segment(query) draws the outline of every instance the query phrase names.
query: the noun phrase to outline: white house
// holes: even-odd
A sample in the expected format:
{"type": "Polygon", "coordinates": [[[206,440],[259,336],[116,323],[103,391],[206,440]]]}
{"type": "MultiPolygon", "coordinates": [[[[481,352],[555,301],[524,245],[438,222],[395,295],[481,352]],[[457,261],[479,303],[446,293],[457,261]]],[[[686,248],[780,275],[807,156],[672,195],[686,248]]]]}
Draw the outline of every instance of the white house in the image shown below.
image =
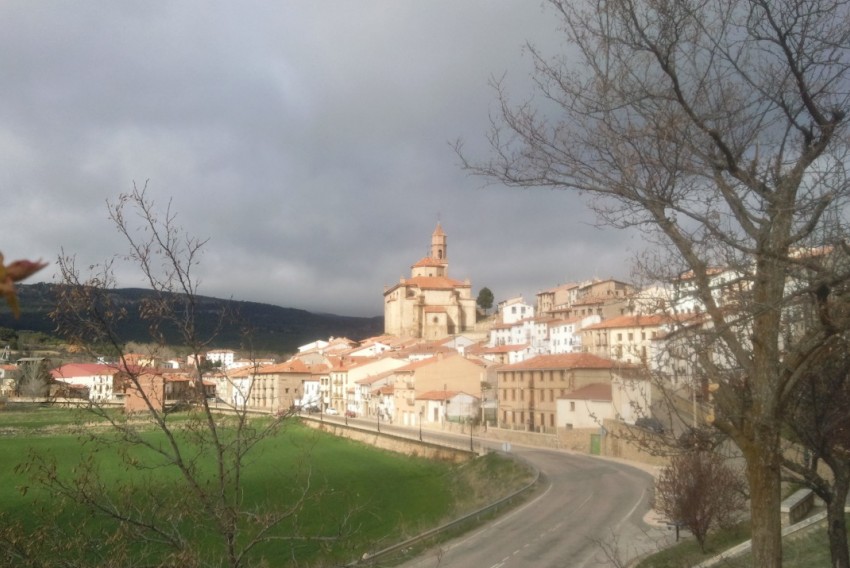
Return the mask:
{"type": "Polygon", "coordinates": [[[15,388],[15,376],[18,372],[18,368],[16,365],[8,364],[0,364],[0,396],[10,396],[14,394],[15,388]]]}
{"type": "Polygon", "coordinates": [[[231,350],[223,350],[214,350],[208,351],[205,355],[206,360],[211,363],[218,364],[223,369],[231,369],[235,360],[235,352],[231,350]]]}
{"type": "Polygon", "coordinates": [[[296,401],[296,405],[297,405],[303,408],[308,408],[312,407],[319,408],[321,404],[321,393],[320,389],[321,381],[320,375],[315,374],[311,374],[311,379],[302,381],[302,396],[300,400],[296,401]]]}
{"type": "Polygon", "coordinates": [[[499,302],[498,306],[501,322],[507,324],[512,324],[525,319],[533,318],[535,314],[535,308],[529,304],[525,303],[522,296],[499,302]]]}
{"type": "Polygon", "coordinates": [[[602,320],[598,314],[589,316],[555,320],[549,322],[549,353],[556,354],[578,352],[582,351],[581,328],[598,323],[602,320]]]}
{"type": "Polygon", "coordinates": [[[315,350],[317,351],[321,351],[328,347],[329,343],[328,341],[321,340],[317,340],[302,346],[298,347],[298,352],[302,353],[315,350]]]}
{"type": "Polygon", "coordinates": [[[601,426],[603,420],[614,418],[615,414],[612,402],[612,383],[592,383],[569,393],[556,401],[556,422],[558,427],[570,429],[594,428],[601,426]]]}
{"type": "Polygon", "coordinates": [[[420,409],[423,423],[439,424],[448,420],[457,422],[461,422],[476,418],[479,413],[479,397],[458,391],[437,390],[425,392],[415,397],[420,409]]]}
{"type": "Polygon", "coordinates": [[[73,363],[64,365],[50,371],[52,378],[56,381],[71,385],[78,385],[88,389],[89,400],[97,402],[109,401],[123,396],[117,377],[120,371],[116,366],[96,363],[73,363]]]}
{"type": "Polygon", "coordinates": [[[650,381],[645,380],[614,377],[610,383],[592,383],[567,394],[556,401],[556,418],[558,427],[575,428],[595,428],[601,426],[604,420],[619,420],[633,425],[639,417],[650,415],[651,395],[650,381]]]}

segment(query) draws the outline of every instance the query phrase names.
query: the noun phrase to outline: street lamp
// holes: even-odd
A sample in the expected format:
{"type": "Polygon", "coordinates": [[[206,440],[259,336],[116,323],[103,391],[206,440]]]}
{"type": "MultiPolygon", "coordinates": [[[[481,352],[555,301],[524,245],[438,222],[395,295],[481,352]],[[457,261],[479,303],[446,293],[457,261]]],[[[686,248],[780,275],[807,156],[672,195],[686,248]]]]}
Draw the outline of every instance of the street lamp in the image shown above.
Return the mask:
{"type": "Polygon", "coordinates": [[[424,406],[421,406],[419,410],[419,440],[421,443],[422,439],[422,422],[424,414],[424,406]]]}

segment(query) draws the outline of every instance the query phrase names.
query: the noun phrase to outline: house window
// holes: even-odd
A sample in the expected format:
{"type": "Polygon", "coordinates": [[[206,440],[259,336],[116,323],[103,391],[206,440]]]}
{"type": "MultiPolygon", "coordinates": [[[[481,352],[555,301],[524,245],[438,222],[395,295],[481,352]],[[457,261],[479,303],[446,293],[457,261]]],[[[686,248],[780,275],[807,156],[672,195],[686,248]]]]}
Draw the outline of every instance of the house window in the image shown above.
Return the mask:
{"type": "Polygon", "coordinates": [[[575,410],[575,403],[574,401],[570,401],[570,411],[574,412],[575,410]]]}

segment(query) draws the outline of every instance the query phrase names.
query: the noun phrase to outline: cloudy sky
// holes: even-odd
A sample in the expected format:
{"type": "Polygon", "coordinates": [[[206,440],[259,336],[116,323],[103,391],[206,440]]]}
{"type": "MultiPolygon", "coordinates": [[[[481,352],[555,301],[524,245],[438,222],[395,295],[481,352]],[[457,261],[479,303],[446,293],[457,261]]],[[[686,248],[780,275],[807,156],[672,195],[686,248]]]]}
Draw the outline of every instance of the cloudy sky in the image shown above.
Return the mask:
{"type": "MultiPolygon", "coordinates": [[[[595,277],[629,278],[629,262],[640,243],[625,233],[593,227],[594,218],[578,196],[546,190],[517,190],[491,185],[462,171],[450,143],[461,138],[472,155],[486,156],[487,116],[496,109],[488,79],[504,76],[517,101],[531,94],[531,61],[522,51],[526,40],[554,55],[563,48],[553,13],[535,0],[378,0],[194,1],[122,1],[6,0],[0,4],[0,221],[4,230],[0,248],[7,258],[41,258],[53,262],[63,249],[85,267],[126,250],[107,218],[106,201],[147,181],[148,195],[163,207],[170,200],[186,232],[209,239],[198,272],[203,294],[348,315],[382,315],[382,290],[410,273],[410,265],[425,255],[438,219],[448,236],[450,276],[471,279],[474,294],[487,285],[499,300],[521,294],[532,302],[536,292],[564,282],[595,277]]],[[[140,286],[139,278],[120,269],[120,286],[140,286]]],[[[55,281],[53,266],[34,280],[55,281]]]]}

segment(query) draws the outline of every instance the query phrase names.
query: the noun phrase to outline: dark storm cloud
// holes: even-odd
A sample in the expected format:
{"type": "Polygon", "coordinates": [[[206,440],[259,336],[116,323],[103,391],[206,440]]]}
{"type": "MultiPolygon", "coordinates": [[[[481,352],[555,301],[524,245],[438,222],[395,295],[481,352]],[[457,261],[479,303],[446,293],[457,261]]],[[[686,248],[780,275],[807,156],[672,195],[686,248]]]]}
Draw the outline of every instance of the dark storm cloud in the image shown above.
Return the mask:
{"type": "MultiPolygon", "coordinates": [[[[594,276],[628,277],[624,261],[635,248],[625,234],[592,228],[593,217],[577,197],[557,192],[522,192],[484,185],[460,170],[449,142],[462,137],[470,150],[482,156],[493,95],[487,79],[504,76],[518,100],[529,95],[531,62],[521,54],[526,39],[555,53],[561,46],[555,19],[535,2],[346,2],[306,1],[271,4],[263,2],[6,2],[0,5],[0,139],[3,242],[0,248],[9,258],[24,256],[54,260],[62,247],[86,265],[122,251],[107,220],[105,201],[147,180],[150,195],[163,206],[171,200],[182,225],[194,235],[209,238],[200,273],[203,293],[343,314],[380,315],[382,292],[426,253],[430,235],[439,218],[448,235],[452,277],[472,279],[474,291],[488,285],[500,299],[594,276]]],[[[121,286],[140,282],[121,271],[121,286]]]]}

